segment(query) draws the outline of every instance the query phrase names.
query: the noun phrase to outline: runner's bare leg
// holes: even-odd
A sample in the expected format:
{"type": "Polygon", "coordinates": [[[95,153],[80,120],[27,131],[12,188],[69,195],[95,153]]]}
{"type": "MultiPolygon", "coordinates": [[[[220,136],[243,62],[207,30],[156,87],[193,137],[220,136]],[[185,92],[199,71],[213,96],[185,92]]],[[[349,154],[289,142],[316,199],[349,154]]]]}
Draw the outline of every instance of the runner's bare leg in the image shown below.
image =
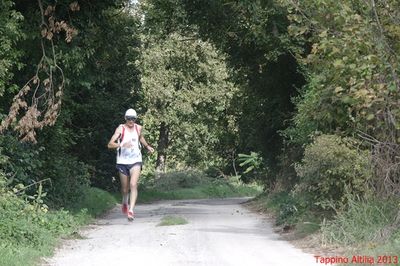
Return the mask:
{"type": "Polygon", "coordinates": [[[130,170],[131,179],[130,182],[130,205],[129,210],[132,211],[135,206],[136,201],[138,193],[138,182],[141,170],[141,166],[139,165],[135,166],[133,166],[130,170]]]}
{"type": "Polygon", "coordinates": [[[129,189],[129,178],[125,175],[120,172],[119,173],[121,185],[122,202],[123,203],[124,203],[124,199],[128,197],[129,189]]]}

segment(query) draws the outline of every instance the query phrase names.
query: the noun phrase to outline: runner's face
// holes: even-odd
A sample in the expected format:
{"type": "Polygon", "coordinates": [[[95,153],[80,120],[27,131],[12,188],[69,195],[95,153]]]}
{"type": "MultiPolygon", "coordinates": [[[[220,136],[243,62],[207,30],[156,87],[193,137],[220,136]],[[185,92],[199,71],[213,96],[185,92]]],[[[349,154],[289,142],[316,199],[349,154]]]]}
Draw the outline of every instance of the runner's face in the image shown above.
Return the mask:
{"type": "Polygon", "coordinates": [[[125,116],[126,124],[129,126],[133,126],[136,119],[137,118],[133,117],[127,116],[126,118],[125,116]]]}

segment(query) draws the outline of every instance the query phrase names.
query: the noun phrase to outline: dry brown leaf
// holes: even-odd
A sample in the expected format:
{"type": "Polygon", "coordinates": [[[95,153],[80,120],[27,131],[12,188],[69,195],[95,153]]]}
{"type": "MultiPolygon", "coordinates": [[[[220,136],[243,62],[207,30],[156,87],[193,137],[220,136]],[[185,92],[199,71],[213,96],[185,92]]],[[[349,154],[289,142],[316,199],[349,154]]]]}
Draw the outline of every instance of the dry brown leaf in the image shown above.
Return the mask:
{"type": "Polygon", "coordinates": [[[48,32],[46,36],[47,39],[50,40],[53,38],[53,33],[52,32],[48,32]]]}
{"type": "Polygon", "coordinates": [[[72,2],[69,6],[70,8],[70,10],[76,12],[74,11],[79,11],[80,9],[80,7],[77,1],[72,2]]]}
{"type": "Polygon", "coordinates": [[[54,7],[50,5],[46,8],[46,9],[44,13],[45,16],[49,16],[53,11],[54,13],[55,8],[56,7],[54,7]]]}

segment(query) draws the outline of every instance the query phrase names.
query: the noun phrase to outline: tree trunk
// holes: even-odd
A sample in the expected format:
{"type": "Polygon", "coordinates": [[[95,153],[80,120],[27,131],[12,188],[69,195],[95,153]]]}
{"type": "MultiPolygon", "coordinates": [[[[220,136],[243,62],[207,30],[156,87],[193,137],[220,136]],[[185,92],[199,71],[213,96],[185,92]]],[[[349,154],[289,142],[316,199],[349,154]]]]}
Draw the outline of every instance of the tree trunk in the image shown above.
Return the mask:
{"type": "Polygon", "coordinates": [[[160,125],[159,139],[158,142],[158,154],[156,164],[156,170],[158,173],[165,172],[166,159],[167,157],[166,151],[168,147],[169,137],[169,126],[164,122],[163,121],[160,125]]]}

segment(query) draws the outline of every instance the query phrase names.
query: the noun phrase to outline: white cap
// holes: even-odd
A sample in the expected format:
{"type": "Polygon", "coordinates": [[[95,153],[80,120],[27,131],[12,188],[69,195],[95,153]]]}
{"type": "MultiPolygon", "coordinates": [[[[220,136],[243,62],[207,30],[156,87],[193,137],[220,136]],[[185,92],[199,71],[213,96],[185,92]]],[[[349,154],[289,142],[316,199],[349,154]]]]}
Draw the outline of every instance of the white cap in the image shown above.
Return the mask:
{"type": "Polygon", "coordinates": [[[137,114],[135,110],[133,109],[128,109],[125,114],[125,117],[129,116],[136,117],[137,117],[137,114]]]}

